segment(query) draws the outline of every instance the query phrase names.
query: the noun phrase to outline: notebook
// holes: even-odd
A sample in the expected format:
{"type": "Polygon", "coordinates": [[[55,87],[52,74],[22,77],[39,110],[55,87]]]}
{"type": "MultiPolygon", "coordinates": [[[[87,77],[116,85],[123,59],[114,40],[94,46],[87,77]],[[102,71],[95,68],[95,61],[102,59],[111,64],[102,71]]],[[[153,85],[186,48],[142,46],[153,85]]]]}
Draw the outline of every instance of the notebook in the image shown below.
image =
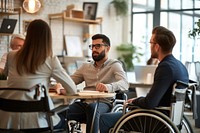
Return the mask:
{"type": "Polygon", "coordinates": [[[14,31],[17,21],[17,19],[6,19],[4,18],[1,25],[0,32],[1,33],[5,33],[12,34],[14,31]]]}
{"type": "Polygon", "coordinates": [[[134,66],[135,76],[136,82],[140,83],[144,83],[151,84],[153,83],[154,75],[155,71],[157,67],[157,65],[136,65],[134,66]]]}

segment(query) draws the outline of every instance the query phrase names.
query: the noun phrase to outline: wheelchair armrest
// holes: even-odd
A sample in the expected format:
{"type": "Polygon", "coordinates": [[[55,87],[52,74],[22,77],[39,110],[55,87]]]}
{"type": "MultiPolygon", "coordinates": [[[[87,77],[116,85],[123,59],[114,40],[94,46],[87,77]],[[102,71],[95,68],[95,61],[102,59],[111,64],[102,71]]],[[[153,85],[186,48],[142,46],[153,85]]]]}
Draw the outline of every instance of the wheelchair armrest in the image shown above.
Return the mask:
{"type": "Polygon", "coordinates": [[[140,107],[135,105],[131,103],[127,104],[126,103],[123,107],[123,114],[125,114],[128,108],[130,110],[139,109],[140,107]]]}
{"type": "Polygon", "coordinates": [[[61,105],[55,108],[50,111],[51,115],[56,115],[54,114],[62,112],[68,109],[70,107],[67,105],[61,105]]]}
{"type": "Polygon", "coordinates": [[[170,111],[171,108],[169,107],[159,106],[161,107],[155,107],[156,110],[165,110],[170,111]]]}
{"type": "Polygon", "coordinates": [[[131,103],[130,103],[125,105],[126,107],[127,108],[131,108],[136,109],[141,107],[135,105],[131,103]]]}
{"type": "Polygon", "coordinates": [[[176,82],[177,86],[180,86],[181,88],[184,87],[184,88],[189,87],[189,84],[185,82],[178,80],[176,82]]]}

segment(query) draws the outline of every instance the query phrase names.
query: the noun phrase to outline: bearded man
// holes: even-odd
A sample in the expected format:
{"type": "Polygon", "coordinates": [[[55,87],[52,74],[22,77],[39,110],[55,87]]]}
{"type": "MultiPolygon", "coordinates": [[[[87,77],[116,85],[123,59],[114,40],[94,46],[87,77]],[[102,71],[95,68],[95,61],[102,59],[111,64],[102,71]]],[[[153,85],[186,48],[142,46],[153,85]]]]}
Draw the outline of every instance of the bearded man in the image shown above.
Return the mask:
{"type": "MultiPolygon", "coordinates": [[[[88,46],[92,51],[92,55],[93,61],[86,63],[83,64],[73,75],[71,75],[72,80],[74,81],[76,85],[81,83],[85,81],[85,86],[84,90],[91,90],[103,92],[113,92],[121,90],[128,90],[129,86],[125,71],[124,70],[121,62],[115,59],[108,59],[108,54],[111,48],[110,41],[108,37],[102,34],[97,34],[93,36],[92,37],[92,44],[88,46]]],[[[92,129],[92,133],[98,133],[99,125],[99,120],[100,114],[108,112],[112,111],[111,110],[111,105],[103,99],[98,103],[98,106],[94,120],[93,127],[91,127],[93,119],[93,114],[97,103],[96,102],[92,102],[85,99],[84,102],[76,102],[70,105],[68,110],[67,111],[67,120],[75,120],[79,122],[83,122],[86,123],[86,131],[87,133],[91,132],[90,130],[92,129]]]]}

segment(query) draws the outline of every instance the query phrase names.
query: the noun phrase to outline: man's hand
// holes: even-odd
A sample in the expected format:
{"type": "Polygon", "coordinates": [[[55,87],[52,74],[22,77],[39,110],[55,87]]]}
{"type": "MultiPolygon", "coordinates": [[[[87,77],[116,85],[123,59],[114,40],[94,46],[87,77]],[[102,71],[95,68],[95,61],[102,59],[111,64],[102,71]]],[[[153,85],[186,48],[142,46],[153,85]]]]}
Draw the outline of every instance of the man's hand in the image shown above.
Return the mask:
{"type": "Polygon", "coordinates": [[[108,90],[105,84],[101,83],[97,83],[99,84],[96,84],[96,90],[100,92],[108,92],[108,90]]]}
{"type": "Polygon", "coordinates": [[[125,102],[128,104],[132,103],[136,98],[131,98],[133,99],[129,99],[125,102]]]}

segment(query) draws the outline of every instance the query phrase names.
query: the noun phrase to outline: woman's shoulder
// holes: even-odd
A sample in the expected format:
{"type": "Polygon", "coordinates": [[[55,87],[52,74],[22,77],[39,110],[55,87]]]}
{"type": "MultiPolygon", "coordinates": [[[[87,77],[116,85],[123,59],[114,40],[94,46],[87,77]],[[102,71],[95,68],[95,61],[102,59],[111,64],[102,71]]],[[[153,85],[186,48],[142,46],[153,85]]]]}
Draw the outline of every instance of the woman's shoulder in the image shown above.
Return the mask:
{"type": "Polygon", "coordinates": [[[58,57],[55,55],[47,57],[47,59],[45,60],[50,61],[59,61],[58,57]]]}

